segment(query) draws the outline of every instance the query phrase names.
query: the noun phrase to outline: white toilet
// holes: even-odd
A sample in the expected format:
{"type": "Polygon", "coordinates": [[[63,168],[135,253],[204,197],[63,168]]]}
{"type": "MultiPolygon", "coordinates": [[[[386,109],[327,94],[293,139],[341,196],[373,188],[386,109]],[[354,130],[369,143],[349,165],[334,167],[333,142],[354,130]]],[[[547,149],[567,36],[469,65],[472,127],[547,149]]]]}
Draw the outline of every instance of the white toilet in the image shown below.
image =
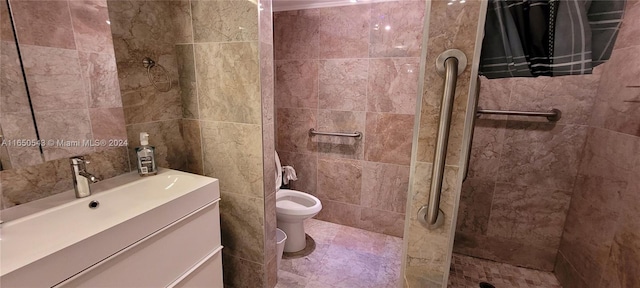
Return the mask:
{"type": "Polygon", "coordinates": [[[285,189],[280,189],[282,182],[282,168],[280,160],[276,151],[275,157],[276,167],[276,205],[277,227],[285,232],[287,236],[284,248],[284,252],[296,252],[304,249],[306,245],[304,225],[303,221],[314,216],[319,213],[322,208],[320,200],[312,195],[300,191],[285,189]]]}

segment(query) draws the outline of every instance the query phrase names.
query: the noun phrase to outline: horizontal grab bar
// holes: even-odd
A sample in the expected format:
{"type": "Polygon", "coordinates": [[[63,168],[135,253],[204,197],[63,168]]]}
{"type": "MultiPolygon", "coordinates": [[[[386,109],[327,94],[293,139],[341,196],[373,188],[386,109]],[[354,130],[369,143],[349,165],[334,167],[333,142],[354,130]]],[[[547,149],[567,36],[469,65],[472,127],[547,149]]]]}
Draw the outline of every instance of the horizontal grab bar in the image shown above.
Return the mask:
{"type": "Polygon", "coordinates": [[[505,115],[529,116],[540,117],[546,117],[548,121],[553,122],[559,121],[561,119],[562,113],[560,110],[554,108],[547,112],[522,111],[506,110],[499,110],[481,109],[479,106],[477,111],[478,117],[482,114],[505,115]]]}
{"type": "Polygon", "coordinates": [[[312,127],[309,131],[309,135],[311,136],[320,135],[332,136],[347,137],[360,138],[362,137],[362,133],[358,131],[356,131],[353,133],[332,132],[325,132],[317,131],[313,128],[312,127]]]}

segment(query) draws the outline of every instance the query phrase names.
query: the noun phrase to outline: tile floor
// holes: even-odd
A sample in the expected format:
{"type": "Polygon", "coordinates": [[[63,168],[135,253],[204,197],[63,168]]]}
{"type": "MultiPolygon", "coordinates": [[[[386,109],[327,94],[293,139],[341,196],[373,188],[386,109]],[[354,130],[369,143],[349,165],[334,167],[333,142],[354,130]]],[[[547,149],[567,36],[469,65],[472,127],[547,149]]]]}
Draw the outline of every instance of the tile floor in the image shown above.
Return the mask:
{"type": "Polygon", "coordinates": [[[562,288],[553,273],[518,267],[512,265],[485,260],[457,254],[453,254],[448,287],[453,288],[479,288],[479,282],[487,282],[498,288],[562,288]]]}
{"type": "Polygon", "coordinates": [[[307,256],[293,259],[282,259],[281,267],[278,276],[277,288],[356,288],[360,287],[373,288],[394,288],[398,287],[401,264],[401,256],[402,238],[395,237],[314,219],[310,219],[305,222],[305,230],[314,240],[316,244],[316,250],[307,256]]]}
{"type": "MultiPolygon", "coordinates": [[[[395,288],[399,287],[400,278],[402,238],[400,238],[309,218],[305,223],[306,232],[314,239],[316,246],[315,250],[307,256],[295,258],[283,258],[278,276],[277,288],[395,288]]],[[[553,273],[522,268],[506,264],[454,254],[450,271],[449,288],[479,288],[479,282],[489,282],[497,288],[561,288],[553,273]]]]}

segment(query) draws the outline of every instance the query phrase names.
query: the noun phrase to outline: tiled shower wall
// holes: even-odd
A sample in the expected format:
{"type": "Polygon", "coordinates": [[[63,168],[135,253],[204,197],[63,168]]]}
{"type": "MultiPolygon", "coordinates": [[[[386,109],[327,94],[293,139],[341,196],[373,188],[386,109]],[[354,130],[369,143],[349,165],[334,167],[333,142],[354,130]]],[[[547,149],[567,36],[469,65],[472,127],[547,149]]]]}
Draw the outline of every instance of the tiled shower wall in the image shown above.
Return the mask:
{"type": "MultiPolygon", "coordinates": [[[[86,139],[126,139],[123,110],[117,78],[117,73],[106,1],[11,1],[12,9],[26,76],[41,139],[79,140],[86,139]]],[[[48,146],[43,149],[46,162],[42,163],[38,148],[23,154],[18,154],[13,169],[0,172],[2,196],[1,209],[25,203],[68,190],[73,188],[67,156],[86,154],[93,161],[87,168],[102,180],[130,171],[125,147],[80,147],[48,146]]],[[[17,55],[9,55],[4,53],[17,51],[3,49],[11,45],[15,46],[6,14],[3,14],[2,25],[3,80],[2,87],[2,127],[6,139],[35,139],[35,133],[22,80],[17,55]],[[17,89],[4,90],[11,85],[17,89]]]]}
{"type": "Polygon", "coordinates": [[[595,74],[554,78],[546,77],[530,78],[482,79],[478,106],[485,109],[534,111],[547,111],[553,108],[562,110],[562,119],[557,122],[549,122],[544,118],[512,116],[483,116],[476,121],[468,178],[463,182],[456,232],[454,252],[515,265],[549,271],[553,268],[585,141],[587,136],[589,116],[594,103],[602,66],[598,67],[595,74]]]}
{"type": "Polygon", "coordinates": [[[471,68],[479,55],[476,46],[479,22],[483,26],[486,1],[464,1],[457,2],[429,1],[430,8],[428,25],[429,35],[426,50],[424,85],[421,102],[415,162],[412,162],[412,181],[409,196],[404,238],[403,273],[404,287],[441,287],[445,285],[451,259],[450,251],[452,244],[461,179],[462,139],[469,96],[475,90],[471,84],[476,75],[471,68]],[[445,216],[443,225],[431,231],[420,224],[417,217],[420,207],[428,203],[431,171],[434,155],[434,148],[439,120],[439,114],[444,87],[444,79],[439,76],[434,67],[438,55],[447,50],[456,48],[462,51],[466,56],[468,61],[465,70],[458,76],[452,118],[440,206],[445,216]]]}
{"type": "Polygon", "coordinates": [[[566,221],[554,272],[565,288],[594,287],[620,288],[625,287],[640,287],[640,279],[638,275],[640,268],[640,184],[640,87],[640,9],[640,1],[628,1],[624,20],[611,59],[604,65],[595,103],[590,119],[587,139],[566,221]]]}
{"type": "Polygon", "coordinates": [[[332,222],[396,236],[402,236],[409,177],[412,137],[417,91],[425,5],[424,1],[403,1],[328,8],[278,12],[274,16],[275,28],[276,86],[275,84],[277,149],[283,165],[291,165],[296,169],[298,180],[292,183],[291,188],[315,195],[322,201],[323,209],[316,218],[332,222]],[[309,135],[310,127],[320,131],[349,132],[360,131],[364,136],[360,139],[309,135]]]}
{"type": "Polygon", "coordinates": [[[129,146],[129,156],[132,167],[136,167],[135,161],[136,157],[133,148],[139,146],[139,133],[144,131],[149,133],[150,144],[156,147],[157,166],[201,173],[201,157],[191,157],[183,138],[183,132],[189,128],[183,126],[182,91],[179,79],[176,43],[191,42],[192,35],[190,7],[188,1],[121,1],[108,1],[108,6],[116,58],[129,146]],[[147,69],[143,67],[141,60],[146,57],[153,59],[158,65],[149,71],[158,81],[158,88],[154,88],[147,75],[147,69]],[[165,79],[168,75],[171,81],[171,87],[165,79]]]}
{"type": "Polygon", "coordinates": [[[274,149],[273,100],[273,74],[271,4],[268,0],[257,3],[248,1],[114,1],[112,14],[126,24],[118,31],[121,36],[116,42],[116,51],[122,47],[122,58],[118,58],[124,90],[123,94],[130,141],[135,147],[139,130],[151,133],[150,142],[157,146],[160,166],[181,169],[220,179],[221,199],[220,205],[225,285],[232,287],[273,287],[276,281],[275,240],[275,186],[273,154],[274,149]],[[166,68],[174,82],[169,92],[159,92],[150,85],[140,61],[145,56],[151,57],[166,68]]]}

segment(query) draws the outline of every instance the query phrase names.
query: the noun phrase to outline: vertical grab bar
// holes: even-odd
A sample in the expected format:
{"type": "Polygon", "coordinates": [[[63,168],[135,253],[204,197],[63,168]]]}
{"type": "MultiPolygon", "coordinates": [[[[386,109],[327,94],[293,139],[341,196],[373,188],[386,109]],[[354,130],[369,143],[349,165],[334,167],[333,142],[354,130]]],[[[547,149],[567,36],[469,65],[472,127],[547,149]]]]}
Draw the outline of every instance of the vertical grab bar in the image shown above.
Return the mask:
{"type": "Polygon", "coordinates": [[[431,182],[429,198],[429,203],[421,207],[418,213],[418,219],[421,224],[429,229],[435,229],[441,226],[444,222],[444,214],[439,208],[445,169],[447,149],[455,94],[457,80],[457,76],[464,71],[467,63],[466,57],[462,51],[455,49],[450,49],[439,55],[436,61],[436,66],[437,70],[441,75],[444,74],[444,90],[440,112],[440,119],[436,141],[434,161],[432,168],[431,182]]]}

